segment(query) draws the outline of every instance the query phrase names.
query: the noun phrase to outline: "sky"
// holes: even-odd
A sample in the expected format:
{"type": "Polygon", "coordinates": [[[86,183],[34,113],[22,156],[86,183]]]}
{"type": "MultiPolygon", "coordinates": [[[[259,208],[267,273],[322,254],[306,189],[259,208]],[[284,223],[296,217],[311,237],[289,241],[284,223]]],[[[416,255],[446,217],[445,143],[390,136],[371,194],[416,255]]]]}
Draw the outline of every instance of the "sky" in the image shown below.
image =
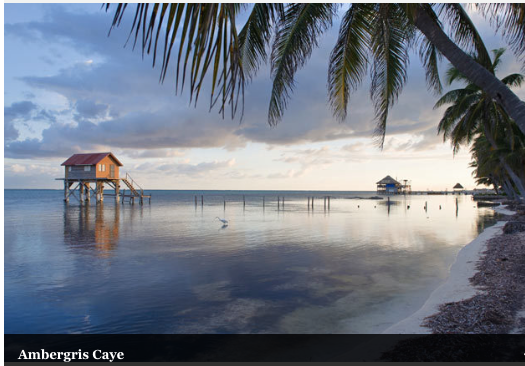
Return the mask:
{"type": "MultiPolygon", "coordinates": [[[[210,110],[207,97],[202,97],[197,106],[190,105],[187,93],[176,95],[173,68],[163,84],[159,83],[159,67],[152,68],[152,59],[126,43],[134,10],[128,10],[122,25],[108,35],[113,15],[111,10],[107,13],[97,4],[4,4],[4,188],[62,188],[62,183],[54,179],[64,177],[63,162],[74,153],[111,152],[124,164],[120,172],[127,172],[145,189],[318,190],[373,191],[375,183],[387,175],[411,181],[413,190],[450,190],[458,182],[468,189],[475,188],[467,146],[454,156],[450,145],[437,135],[437,128],[443,109],[432,109],[438,97],[427,90],[424,72],[417,56],[411,57],[407,84],[390,114],[383,151],[379,149],[373,135],[375,126],[373,105],[370,99],[368,78],[351,97],[346,121],[340,124],[331,114],[327,93],[328,58],[337,36],[338,22],[324,34],[306,66],[297,73],[294,92],[281,122],[275,127],[268,126],[267,115],[271,89],[270,67],[264,64],[245,91],[244,118],[221,117],[217,108],[210,110]]],[[[478,14],[472,13],[472,17],[489,49],[505,47],[505,43],[478,14]]],[[[508,50],[498,75],[520,72],[520,64],[508,50]]],[[[525,100],[525,88],[515,91],[521,99],[525,100]]],[[[445,59],[439,67],[443,72],[448,64],[445,59]]]]}

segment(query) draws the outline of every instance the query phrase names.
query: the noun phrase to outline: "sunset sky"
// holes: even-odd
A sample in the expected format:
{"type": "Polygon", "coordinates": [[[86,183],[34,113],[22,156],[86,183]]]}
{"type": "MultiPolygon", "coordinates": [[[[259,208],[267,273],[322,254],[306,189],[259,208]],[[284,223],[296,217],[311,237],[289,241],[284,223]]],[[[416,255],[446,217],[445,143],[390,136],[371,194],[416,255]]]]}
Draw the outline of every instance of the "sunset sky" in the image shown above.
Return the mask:
{"type": "MultiPolygon", "coordinates": [[[[97,4],[4,4],[4,188],[61,188],[61,182],[54,180],[64,175],[61,163],[74,153],[112,151],[124,165],[121,171],[128,172],[146,189],[257,189],[294,190],[375,190],[375,183],[386,175],[411,180],[414,190],[450,190],[458,181],[468,189],[475,188],[467,147],[454,157],[450,145],[437,136],[437,128],[443,109],[432,110],[437,97],[427,90],[423,70],[416,54],[411,59],[408,81],[389,118],[384,149],[379,151],[373,137],[374,113],[367,80],[352,97],[346,122],[340,124],[332,117],[327,96],[328,57],[337,37],[338,23],[326,33],[306,66],[297,73],[295,90],[281,124],[269,128],[267,117],[271,88],[269,65],[263,66],[245,92],[245,111],[243,119],[219,116],[217,107],[209,112],[208,98],[204,91],[197,108],[190,106],[187,94],[176,95],[173,74],[159,85],[159,68],[152,69],[150,56],[141,57],[140,49],[132,50],[132,44],[125,45],[134,11],[130,9],[123,25],[108,35],[113,13],[107,13],[97,4]]],[[[505,47],[504,41],[476,13],[472,15],[489,49],[505,47]]],[[[509,49],[499,70],[499,76],[520,71],[520,66],[509,49]]],[[[516,92],[521,99],[525,100],[525,87],[516,92]]],[[[440,71],[446,70],[448,62],[443,60],[440,71]]]]}

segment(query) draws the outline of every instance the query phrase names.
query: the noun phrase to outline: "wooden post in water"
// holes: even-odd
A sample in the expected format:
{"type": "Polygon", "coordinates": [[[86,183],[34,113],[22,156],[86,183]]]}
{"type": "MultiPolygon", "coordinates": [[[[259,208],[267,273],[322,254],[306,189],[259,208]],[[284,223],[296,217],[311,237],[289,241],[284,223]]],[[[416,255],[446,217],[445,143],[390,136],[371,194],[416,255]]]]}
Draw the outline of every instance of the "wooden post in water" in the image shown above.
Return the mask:
{"type": "Polygon", "coordinates": [[[203,195],[201,195],[201,207],[203,207],[203,195]]]}
{"type": "Polygon", "coordinates": [[[280,198],[278,195],[277,199],[278,207],[278,211],[280,208],[280,198]]]}
{"type": "Polygon", "coordinates": [[[314,196],[312,196],[311,204],[312,206],[312,211],[314,208],[314,196]]]}
{"type": "Polygon", "coordinates": [[[82,181],[80,181],[80,187],[79,185],[80,195],[80,202],[83,203],[84,201],[84,185],[82,181]]]}
{"type": "Polygon", "coordinates": [[[243,209],[245,209],[245,195],[243,195],[243,209]]]}
{"type": "Polygon", "coordinates": [[[282,206],[284,210],[285,199],[284,195],[282,198],[282,206]]]}
{"type": "Polygon", "coordinates": [[[69,201],[69,182],[66,178],[66,180],[64,180],[64,200],[67,204],[69,201]]]}
{"type": "Polygon", "coordinates": [[[327,196],[324,196],[324,209],[326,212],[327,204],[327,196]]]}
{"type": "Polygon", "coordinates": [[[116,181],[115,182],[115,200],[116,204],[118,204],[120,199],[119,193],[120,189],[120,181],[118,180],[116,181]]]}
{"type": "Polygon", "coordinates": [[[308,195],[308,202],[307,205],[309,211],[310,208],[310,198],[308,195]]]}
{"type": "Polygon", "coordinates": [[[86,202],[90,203],[91,192],[90,187],[90,183],[85,183],[86,197],[86,202]]]}
{"type": "Polygon", "coordinates": [[[223,196],[223,201],[224,199],[223,207],[225,211],[226,203],[225,196],[223,196]]]}
{"type": "Polygon", "coordinates": [[[330,196],[328,196],[328,210],[330,210],[330,196]]]}
{"type": "Polygon", "coordinates": [[[194,198],[194,202],[196,208],[197,206],[197,197],[195,194],[194,198]]]}
{"type": "Polygon", "coordinates": [[[263,211],[265,208],[265,196],[263,196],[263,211]]]}
{"type": "Polygon", "coordinates": [[[100,197],[101,196],[100,193],[100,188],[101,182],[98,182],[97,180],[96,185],[96,202],[97,204],[101,202],[100,197]]]}

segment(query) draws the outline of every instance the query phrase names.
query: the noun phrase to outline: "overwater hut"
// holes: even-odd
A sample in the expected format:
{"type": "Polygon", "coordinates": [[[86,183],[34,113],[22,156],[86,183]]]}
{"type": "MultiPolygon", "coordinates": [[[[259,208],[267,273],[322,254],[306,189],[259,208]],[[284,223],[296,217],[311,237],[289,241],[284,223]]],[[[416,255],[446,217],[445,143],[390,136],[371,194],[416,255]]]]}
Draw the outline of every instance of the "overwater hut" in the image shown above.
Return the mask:
{"type": "Polygon", "coordinates": [[[454,192],[456,192],[460,193],[464,191],[465,190],[463,186],[459,183],[457,183],[453,188],[454,192]]]}
{"type": "Polygon", "coordinates": [[[403,184],[394,179],[389,175],[388,175],[376,183],[377,185],[377,194],[404,194],[411,193],[411,185],[409,181],[405,179],[403,180],[403,184]]]}
{"type": "Polygon", "coordinates": [[[401,183],[400,183],[391,177],[391,176],[388,175],[376,183],[377,185],[377,193],[382,194],[396,194],[400,192],[401,187],[401,183]]]}
{"type": "Polygon", "coordinates": [[[107,185],[114,189],[114,195],[117,202],[127,196],[133,204],[135,198],[139,198],[141,205],[144,198],[151,198],[145,195],[143,190],[127,173],[124,179],[120,177],[119,170],[123,165],[111,152],[106,152],[102,153],[95,153],[75,154],[60,165],[65,167],[65,174],[64,178],[57,178],[64,181],[64,200],[68,202],[70,196],[74,196],[81,202],[90,200],[92,194],[96,196],[97,202],[102,202],[104,198],[104,186],[107,185]],[[120,191],[120,184],[121,180],[129,190],[129,194],[120,191]],[[80,197],[76,197],[75,191],[78,191],[80,197]]]}
{"type": "Polygon", "coordinates": [[[105,153],[74,154],[60,166],[65,166],[65,179],[105,179],[119,179],[119,167],[124,166],[110,151],[105,153]]]}

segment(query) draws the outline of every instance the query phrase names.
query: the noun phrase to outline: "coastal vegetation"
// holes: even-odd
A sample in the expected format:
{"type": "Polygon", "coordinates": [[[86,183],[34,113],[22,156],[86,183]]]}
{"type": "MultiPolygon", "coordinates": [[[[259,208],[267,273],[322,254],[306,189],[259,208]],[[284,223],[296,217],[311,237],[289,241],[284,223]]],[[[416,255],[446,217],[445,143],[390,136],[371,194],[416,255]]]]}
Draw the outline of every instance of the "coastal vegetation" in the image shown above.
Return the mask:
{"type": "MultiPolygon", "coordinates": [[[[153,66],[159,57],[162,61],[160,80],[164,82],[173,51],[176,60],[176,89],[181,90],[187,85],[191,101],[197,102],[205,80],[211,82],[210,108],[217,104],[222,115],[229,108],[233,117],[242,105],[245,86],[256,73],[261,63],[270,60],[273,84],[268,112],[268,121],[272,126],[280,121],[293,91],[296,72],[305,65],[324,32],[333,25],[335,19],[342,14],[337,42],[329,58],[328,95],[335,118],[345,120],[350,95],[369,72],[372,79],[370,94],[375,108],[376,130],[379,146],[383,145],[388,114],[406,83],[410,51],[417,49],[426,71],[429,88],[437,92],[442,91],[437,64],[443,55],[471,82],[481,89],[513,119],[521,131],[525,133],[525,104],[485,66],[491,61],[479,34],[464,8],[458,4],[428,4],[424,3],[402,4],[389,3],[369,4],[359,3],[350,5],[327,3],[253,4],[255,5],[223,3],[209,4],[137,4],[130,34],[134,39],[134,47],[138,41],[143,53],[153,54],[153,66]],[[477,62],[466,52],[473,52],[482,62],[477,62]],[[237,26],[241,14],[246,20],[242,26],[237,26]]],[[[502,33],[518,57],[525,53],[525,4],[484,4],[474,6],[502,33]]],[[[128,4],[119,3],[115,9],[112,27],[119,26],[128,4]]],[[[107,12],[112,4],[106,4],[107,12]]]]}
{"type": "MultiPolygon", "coordinates": [[[[519,200],[521,195],[525,197],[525,136],[519,129],[503,108],[478,86],[473,83],[455,67],[450,66],[446,74],[446,83],[450,85],[455,81],[465,84],[464,88],[451,90],[442,96],[435,104],[435,108],[450,104],[444,113],[438,127],[439,133],[443,134],[444,141],[449,140],[455,155],[459,150],[461,145],[471,145],[471,150],[473,161],[471,165],[474,169],[473,173],[478,184],[493,185],[497,193],[501,189],[511,198],[519,200]]],[[[524,75],[517,73],[513,73],[501,79],[501,82],[509,87],[520,87],[524,80],[524,75]]],[[[501,48],[492,51],[494,56],[493,61],[486,65],[488,70],[495,75],[505,50],[501,48]]],[[[483,63],[478,57],[477,62],[483,63]]]]}

